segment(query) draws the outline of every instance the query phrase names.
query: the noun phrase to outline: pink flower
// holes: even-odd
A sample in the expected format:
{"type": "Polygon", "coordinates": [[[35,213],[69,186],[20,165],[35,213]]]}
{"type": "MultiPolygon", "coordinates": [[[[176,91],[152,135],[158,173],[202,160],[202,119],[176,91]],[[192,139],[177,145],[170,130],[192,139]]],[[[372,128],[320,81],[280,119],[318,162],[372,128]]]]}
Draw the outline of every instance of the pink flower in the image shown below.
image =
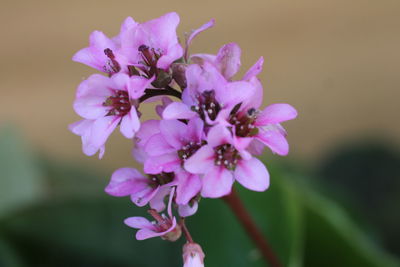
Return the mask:
{"type": "Polygon", "coordinates": [[[233,138],[231,133],[224,125],[217,125],[210,129],[207,136],[207,145],[203,146],[191,157],[185,162],[184,167],[187,171],[196,174],[203,174],[201,195],[204,197],[216,198],[221,197],[230,193],[234,180],[236,180],[245,187],[251,190],[258,191],[263,191],[267,189],[269,185],[269,175],[267,170],[263,163],[257,159],[252,157],[247,151],[238,151],[233,144],[233,138]]]}
{"type": "MultiPolygon", "coordinates": [[[[282,122],[293,119],[297,117],[297,111],[291,106],[287,104],[272,104],[264,109],[263,111],[259,111],[254,108],[247,109],[240,109],[236,112],[229,115],[228,121],[232,125],[234,134],[235,144],[249,143],[250,138],[259,142],[253,142],[253,149],[257,150],[257,146],[260,147],[260,143],[270,148],[275,153],[282,156],[288,155],[289,147],[286,137],[286,132],[280,124],[282,122]]],[[[240,149],[240,145],[235,147],[238,147],[236,148],[240,149]]]]}
{"type": "Polygon", "coordinates": [[[148,140],[145,147],[145,151],[148,156],[144,164],[144,169],[146,173],[175,172],[177,180],[177,192],[176,203],[180,205],[185,205],[201,190],[201,181],[198,175],[192,174],[187,172],[182,169],[184,162],[202,146],[204,134],[203,129],[203,122],[198,118],[194,118],[186,124],[177,120],[162,120],[159,124],[159,133],[153,134],[148,140]]]}
{"type": "Polygon", "coordinates": [[[110,182],[105,189],[107,194],[118,197],[130,196],[132,201],[139,207],[145,206],[149,203],[152,208],[159,212],[165,209],[164,199],[170,192],[172,186],[176,185],[176,181],[174,181],[174,173],[162,173],[155,175],[151,175],[147,177],[143,176],[140,172],[132,168],[120,168],[113,173],[110,182]]]}
{"type": "Polygon", "coordinates": [[[164,15],[159,18],[140,24],[135,27],[130,27],[125,31],[121,32],[121,42],[123,54],[127,58],[130,65],[136,66],[146,72],[157,72],[156,68],[166,70],[172,62],[182,57],[183,53],[183,50],[177,39],[176,29],[179,23],[180,19],[177,13],[173,12],[164,15]]]}
{"type": "Polygon", "coordinates": [[[124,221],[127,226],[134,228],[139,229],[136,235],[137,240],[142,240],[150,238],[159,236],[167,240],[172,241],[176,241],[180,237],[181,233],[180,226],[176,222],[176,218],[172,214],[171,206],[174,193],[174,189],[170,194],[168,206],[168,217],[163,214],[162,215],[158,214],[155,210],[149,210],[150,215],[156,220],[152,222],[143,217],[132,217],[128,218],[124,221]]]}
{"type": "Polygon", "coordinates": [[[85,119],[81,121],[70,125],[70,130],[74,133],[82,137],[83,149],[84,153],[89,156],[93,155],[100,150],[100,159],[103,155],[106,141],[115,128],[119,125],[121,133],[127,138],[133,138],[134,134],[138,131],[140,124],[137,109],[139,103],[138,99],[143,95],[144,91],[150,84],[152,80],[148,80],[144,78],[136,76],[130,77],[126,74],[118,73],[109,78],[98,74],[94,74],[80,84],[77,91],[74,106],[75,112],[85,119]]]}
{"type": "MultiPolygon", "coordinates": [[[[120,35],[116,36],[113,38],[109,38],[103,33],[99,31],[94,31],[90,36],[90,43],[89,47],[84,48],[79,51],[73,56],[72,60],[78,62],[82,63],[106,73],[111,74],[117,73],[122,70],[127,71],[126,66],[126,59],[121,52],[121,44],[120,35]]],[[[127,17],[121,26],[121,33],[128,29],[135,28],[137,24],[131,17],[127,17]]]]}

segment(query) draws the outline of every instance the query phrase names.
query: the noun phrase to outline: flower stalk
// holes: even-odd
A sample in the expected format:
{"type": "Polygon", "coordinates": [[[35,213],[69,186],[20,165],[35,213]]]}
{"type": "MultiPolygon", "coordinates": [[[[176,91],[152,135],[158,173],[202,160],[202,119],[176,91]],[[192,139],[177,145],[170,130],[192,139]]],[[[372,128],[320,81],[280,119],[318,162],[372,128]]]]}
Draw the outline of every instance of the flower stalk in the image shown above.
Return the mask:
{"type": "Polygon", "coordinates": [[[281,267],[283,266],[276,255],[268,242],[265,238],[262,233],[253,220],[244,205],[236,191],[233,189],[231,193],[223,198],[235,215],[245,230],[248,235],[253,241],[262,255],[266,262],[270,264],[270,266],[275,267],[281,267]]]}

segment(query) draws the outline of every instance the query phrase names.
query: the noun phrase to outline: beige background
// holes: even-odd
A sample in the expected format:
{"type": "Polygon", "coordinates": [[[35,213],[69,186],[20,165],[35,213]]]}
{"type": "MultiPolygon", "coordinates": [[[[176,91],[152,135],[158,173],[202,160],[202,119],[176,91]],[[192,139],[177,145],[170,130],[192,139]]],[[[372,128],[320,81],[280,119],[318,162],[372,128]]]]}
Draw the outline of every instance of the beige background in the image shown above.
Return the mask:
{"type": "Polygon", "coordinates": [[[79,82],[93,72],[89,67],[71,61],[72,54],[87,45],[90,32],[97,29],[111,36],[118,33],[120,24],[126,16],[131,16],[138,21],[145,21],[159,16],[168,11],[177,11],[181,16],[180,34],[197,27],[212,18],[216,19],[216,26],[195,39],[192,51],[215,53],[220,46],[228,42],[236,42],[243,48],[242,60],[243,72],[262,54],[266,61],[264,71],[261,76],[265,89],[265,103],[284,102],[293,104],[299,111],[299,118],[295,121],[286,123],[292,152],[289,158],[316,159],[328,149],[339,143],[349,142],[370,136],[376,136],[398,145],[400,133],[399,115],[400,83],[400,0],[367,1],[363,0],[313,1],[309,0],[229,1],[60,1],[1,1],[0,12],[0,100],[0,123],[11,122],[19,127],[35,148],[58,158],[75,160],[91,165],[114,168],[132,164],[129,154],[130,142],[115,132],[107,146],[107,151],[102,161],[86,157],[81,153],[80,138],[68,132],[67,125],[79,119],[72,109],[75,89],[79,82]]]}

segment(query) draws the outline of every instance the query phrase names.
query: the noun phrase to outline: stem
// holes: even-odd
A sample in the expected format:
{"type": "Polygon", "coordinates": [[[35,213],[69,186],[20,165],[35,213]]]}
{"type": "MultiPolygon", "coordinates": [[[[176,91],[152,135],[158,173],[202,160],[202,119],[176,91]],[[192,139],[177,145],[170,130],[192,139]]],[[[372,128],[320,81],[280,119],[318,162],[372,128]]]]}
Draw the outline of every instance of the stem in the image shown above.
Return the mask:
{"type": "Polygon", "coordinates": [[[282,266],[277,257],[273,251],[271,247],[267,241],[263,236],[260,230],[250,216],[249,212],[246,209],[238,195],[233,189],[231,194],[224,197],[225,202],[229,205],[231,209],[244,228],[247,233],[253,241],[259,250],[262,254],[265,260],[273,267],[280,267],[282,266]]]}
{"type": "Polygon", "coordinates": [[[180,99],[182,94],[178,91],[170,87],[165,88],[167,89],[147,89],[145,90],[145,94],[141,97],[139,98],[139,102],[142,102],[150,98],[155,96],[166,95],[172,96],[176,97],[180,99]]]}
{"type": "Polygon", "coordinates": [[[194,242],[188,229],[186,226],[185,222],[185,218],[182,217],[180,223],[182,228],[182,232],[183,232],[186,238],[189,243],[194,243],[194,242]]]}

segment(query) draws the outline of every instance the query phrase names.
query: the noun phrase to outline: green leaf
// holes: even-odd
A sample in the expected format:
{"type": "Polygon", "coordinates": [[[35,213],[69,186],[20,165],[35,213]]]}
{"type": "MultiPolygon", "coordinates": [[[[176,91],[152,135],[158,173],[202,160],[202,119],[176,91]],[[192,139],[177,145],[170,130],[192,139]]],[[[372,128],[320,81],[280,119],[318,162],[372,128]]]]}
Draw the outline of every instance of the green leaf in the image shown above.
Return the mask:
{"type": "Polygon", "coordinates": [[[306,224],[305,261],[305,266],[356,266],[371,267],[400,266],[400,264],[391,256],[371,242],[367,235],[360,230],[349,218],[345,211],[333,202],[321,196],[314,192],[307,190],[304,196],[306,212],[306,224]]]}

